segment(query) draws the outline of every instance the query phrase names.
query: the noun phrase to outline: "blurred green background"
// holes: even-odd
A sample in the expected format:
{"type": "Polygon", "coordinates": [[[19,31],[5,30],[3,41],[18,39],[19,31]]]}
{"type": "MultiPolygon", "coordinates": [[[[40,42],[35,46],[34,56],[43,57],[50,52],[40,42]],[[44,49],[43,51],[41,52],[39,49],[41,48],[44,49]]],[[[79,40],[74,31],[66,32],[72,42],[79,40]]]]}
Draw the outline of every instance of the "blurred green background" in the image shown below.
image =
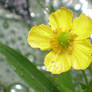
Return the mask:
{"type": "MultiPolygon", "coordinates": [[[[35,25],[44,24],[48,24],[48,17],[50,13],[61,7],[65,7],[72,10],[74,14],[74,17],[80,15],[80,13],[84,13],[88,16],[92,18],[92,0],[30,0],[26,2],[28,2],[29,6],[29,15],[26,15],[22,10],[22,14],[13,12],[15,9],[11,11],[10,10],[5,8],[5,3],[0,5],[0,42],[4,43],[20,52],[24,55],[28,57],[33,63],[37,65],[37,68],[43,71],[45,70],[45,66],[43,64],[44,56],[45,56],[47,52],[40,51],[39,49],[32,49],[27,43],[27,36],[29,31],[31,27],[31,26],[35,25]],[[23,16],[21,15],[24,14],[23,16]]],[[[10,87],[10,92],[36,92],[31,88],[15,73],[7,62],[4,61],[6,60],[4,56],[0,54],[0,92],[7,92],[3,90],[3,89],[7,87],[10,87]],[[16,89],[19,87],[21,90],[16,89]],[[17,88],[16,86],[17,84],[17,88]]],[[[77,92],[78,88],[80,88],[80,83],[85,81],[84,80],[83,77],[80,71],[71,70],[72,72],[73,83],[74,83],[76,91],[77,92]]],[[[90,75],[88,70],[85,70],[87,75],[88,75],[88,79],[90,80],[90,75]]],[[[19,2],[19,4],[24,1],[26,1],[27,0],[18,0],[20,1],[16,3],[18,4],[19,2]]],[[[19,12],[21,12],[22,8],[18,8],[20,9],[19,12]]],[[[5,0],[8,1],[10,0],[5,0]]]]}

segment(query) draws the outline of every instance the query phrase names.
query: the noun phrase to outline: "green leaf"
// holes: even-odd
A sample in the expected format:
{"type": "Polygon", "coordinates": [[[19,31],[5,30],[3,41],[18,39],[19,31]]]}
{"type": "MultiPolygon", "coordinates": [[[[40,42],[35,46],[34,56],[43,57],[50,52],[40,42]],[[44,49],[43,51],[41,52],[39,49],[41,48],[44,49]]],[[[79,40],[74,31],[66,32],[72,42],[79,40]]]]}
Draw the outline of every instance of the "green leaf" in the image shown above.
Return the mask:
{"type": "Polygon", "coordinates": [[[56,84],[58,85],[60,86],[58,86],[61,91],[62,92],[75,92],[74,87],[72,81],[72,79],[70,71],[63,73],[59,75],[53,76],[54,79],[56,84]]]}
{"type": "Polygon", "coordinates": [[[86,92],[82,89],[78,89],[80,90],[77,92],[86,92]]]}
{"type": "Polygon", "coordinates": [[[88,92],[92,92],[92,79],[89,83],[88,88],[88,90],[91,90],[88,92]]]}
{"type": "Polygon", "coordinates": [[[83,83],[80,83],[80,85],[82,89],[86,89],[87,85],[83,83]]]}
{"type": "Polygon", "coordinates": [[[38,92],[60,92],[58,88],[51,82],[53,81],[48,80],[50,79],[46,77],[42,72],[37,69],[35,65],[34,65],[25,57],[20,53],[5,45],[0,43],[0,51],[6,58],[8,62],[19,76],[28,84],[38,92]]]}

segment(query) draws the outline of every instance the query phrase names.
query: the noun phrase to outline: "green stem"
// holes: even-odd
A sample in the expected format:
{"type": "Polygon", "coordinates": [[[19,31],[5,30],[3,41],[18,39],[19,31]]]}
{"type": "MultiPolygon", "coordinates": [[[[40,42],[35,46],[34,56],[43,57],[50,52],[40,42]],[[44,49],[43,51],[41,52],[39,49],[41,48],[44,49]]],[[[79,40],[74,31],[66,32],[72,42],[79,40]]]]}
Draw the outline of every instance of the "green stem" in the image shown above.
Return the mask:
{"type": "Polygon", "coordinates": [[[88,87],[88,81],[87,76],[84,70],[80,70],[82,71],[82,74],[84,78],[86,84],[88,87]]]}
{"type": "Polygon", "coordinates": [[[92,70],[91,65],[88,69],[92,77],[92,70]]]}

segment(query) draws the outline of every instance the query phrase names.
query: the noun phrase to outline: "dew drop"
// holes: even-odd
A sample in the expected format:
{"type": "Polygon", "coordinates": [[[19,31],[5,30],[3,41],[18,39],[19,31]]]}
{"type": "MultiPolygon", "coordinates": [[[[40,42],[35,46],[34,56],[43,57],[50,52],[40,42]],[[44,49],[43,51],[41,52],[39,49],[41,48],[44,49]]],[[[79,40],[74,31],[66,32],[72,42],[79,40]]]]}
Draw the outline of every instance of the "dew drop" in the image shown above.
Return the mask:
{"type": "Polygon", "coordinates": [[[74,8],[76,11],[80,10],[81,8],[81,4],[76,4],[74,8]]]}
{"type": "Polygon", "coordinates": [[[33,12],[32,11],[30,15],[32,16],[30,17],[35,17],[35,13],[33,12]]]}
{"type": "Polygon", "coordinates": [[[31,55],[28,56],[28,57],[31,62],[34,62],[35,60],[35,56],[31,55]]]}
{"type": "Polygon", "coordinates": [[[42,66],[37,66],[37,70],[38,68],[40,71],[41,67],[42,66]]]}
{"type": "Polygon", "coordinates": [[[15,83],[9,86],[9,92],[29,92],[28,88],[22,84],[18,83],[15,83]]]}
{"type": "Polygon", "coordinates": [[[46,70],[46,66],[42,66],[42,70],[46,70]]]}

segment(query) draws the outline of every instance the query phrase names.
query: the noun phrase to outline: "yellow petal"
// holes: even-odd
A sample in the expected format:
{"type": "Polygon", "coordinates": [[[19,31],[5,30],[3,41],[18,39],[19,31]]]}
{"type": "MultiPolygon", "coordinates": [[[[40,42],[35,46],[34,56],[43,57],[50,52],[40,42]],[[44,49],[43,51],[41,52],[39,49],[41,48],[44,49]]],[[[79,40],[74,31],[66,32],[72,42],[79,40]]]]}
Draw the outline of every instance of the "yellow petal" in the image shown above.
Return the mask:
{"type": "Polygon", "coordinates": [[[68,57],[68,55],[64,54],[59,55],[54,53],[52,50],[51,52],[46,55],[44,64],[46,65],[47,71],[49,71],[53,73],[54,74],[60,74],[60,73],[68,71],[71,67],[71,62],[68,57]]]}
{"type": "Polygon", "coordinates": [[[43,25],[43,24],[39,26],[34,26],[30,31],[28,37],[28,42],[31,47],[36,48],[40,48],[42,50],[50,49],[50,36],[51,38],[53,33],[50,27],[46,25],[43,25]]]}
{"type": "Polygon", "coordinates": [[[71,28],[72,23],[72,19],[73,15],[71,11],[64,8],[62,8],[58,10],[50,15],[49,19],[49,23],[54,30],[60,28],[64,31],[70,30],[71,28]]]}
{"type": "Polygon", "coordinates": [[[78,35],[79,36],[75,39],[79,40],[88,38],[90,35],[91,33],[92,35],[92,19],[91,19],[87,16],[85,14],[81,14],[77,19],[76,17],[73,21],[72,30],[71,32],[78,35]]]}
{"type": "Polygon", "coordinates": [[[74,49],[72,55],[72,67],[75,69],[84,69],[88,68],[89,65],[92,59],[91,55],[92,51],[92,46],[91,46],[89,41],[86,40],[86,41],[81,42],[77,43],[79,42],[75,43],[74,49]]]}

